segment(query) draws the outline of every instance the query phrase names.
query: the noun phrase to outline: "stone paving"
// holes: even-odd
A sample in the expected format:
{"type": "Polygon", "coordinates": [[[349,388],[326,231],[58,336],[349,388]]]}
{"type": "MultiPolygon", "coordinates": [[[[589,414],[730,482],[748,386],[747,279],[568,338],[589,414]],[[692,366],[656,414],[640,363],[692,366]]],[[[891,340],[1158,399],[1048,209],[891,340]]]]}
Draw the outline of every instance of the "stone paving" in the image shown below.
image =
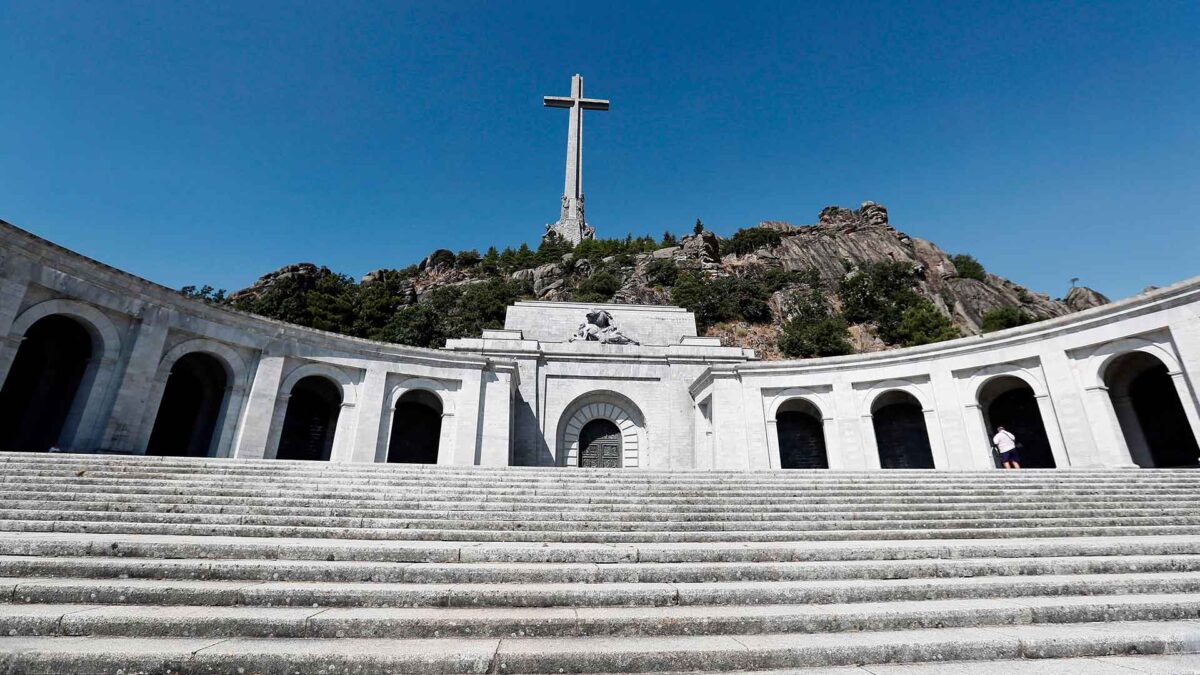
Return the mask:
{"type": "Polygon", "coordinates": [[[505,673],[749,671],[853,674],[1200,672],[1200,471],[865,472],[676,472],[368,465],[81,455],[0,454],[0,588],[0,662],[7,673],[326,673],[453,672],[505,673]]]}

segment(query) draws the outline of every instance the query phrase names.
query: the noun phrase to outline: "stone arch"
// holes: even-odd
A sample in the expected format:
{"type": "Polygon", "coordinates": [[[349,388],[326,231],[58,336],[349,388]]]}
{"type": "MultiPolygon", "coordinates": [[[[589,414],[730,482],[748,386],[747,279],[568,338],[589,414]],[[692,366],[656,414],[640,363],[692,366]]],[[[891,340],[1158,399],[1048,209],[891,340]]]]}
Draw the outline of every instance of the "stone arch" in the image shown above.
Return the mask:
{"type": "Polygon", "coordinates": [[[910,395],[921,405],[924,410],[933,410],[932,401],[928,394],[915,383],[908,380],[898,380],[894,379],[876,383],[869,389],[863,397],[863,404],[860,413],[865,416],[871,416],[876,403],[881,396],[896,391],[901,391],[910,395]]]}
{"type": "Polygon", "coordinates": [[[921,389],[912,382],[901,380],[892,380],[876,384],[864,398],[864,414],[880,468],[936,468],[933,433],[936,426],[936,416],[930,400],[921,389]]]}
{"type": "MultiPolygon", "coordinates": [[[[19,364],[22,340],[30,330],[41,321],[53,317],[61,317],[74,323],[86,334],[91,343],[89,354],[70,396],[71,400],[63,417],[54,424],[57,430],[51,443],[65,450],[90,450],[98,446],[103,417],[113,394],[112,388],[122,351],[121,333],[111,319],[96,307],[71,299],[54,299],[41,302],[28,308],[16,317],[10,329],[9,343],[16,347],[4,355],[8,362],[5,366],[5,388],[0,388],[0,394],[7,390],[7,396],[24,396],[15,389],[24,386],[29,378],[21,377],[22,382],[15,381],[13,365],[18,373],[23,370],[19,364]]],[[[29,377],[39,377],[36,372],[29,377]]]]}
{"type": "Polygon", "coordinates": [[[777,438],[779,447],[779,464],[781,469],[829,469],[829,463],[822,414],[819,408],[807,398],[795,397],[785,402],[777,409],[775,417],[777,438]]]}
{"type": "Polygon", "coordinates": [[[394,409],[399,400],[408,392],[417,391],[426,391],[435,396],[440,402],[443,415],[454,415],[454,397],[450,396],[452,389],[448,384],[442,381],[426,378],[411,378],[403,381],[391,388],[385,400],[388,409],[394,409]]]}
{"type": "Polygon", "coordinates": [[[410,389],[399,397],[393,409],[389,435],[386,462],[394,463],[438,464],[441,447],[440,438],[443,411],[440,397],[426,389],[410,389]]]}
{"type": "Polygon", "coordinates": [[[339,429],[349,416],[342,412],[344,401],[341,388],[332,380],[325,375],[311,374],[298,379],[290,389],[285,404],[283,420],[275,456],[280,459],[330,461],[334,455],[334,445],[339,439],[339,429]]]}
{"type": "Polygon", "coordinates": [[[767,401],[765,411],[767,445],[769,453],[769,466],[773,469],[796,468],[840,468],[844,466],[843,459],[830,452],[830,443],[836,443],[835,421],[831,413],[832,404],[828,399],[827,393],[806,388],[791,388],[780,392],[767,401]],[[798,441],[807,451],[799,462],[789,461],[797,458],[793,441],[798,441]],[[812,420],[796,416],[800,411],[812,420]]]}
{"type": "Polygon", "coordinates": [[[292,389],[300,380],[310,376],[323,376],[342,388],[342,407],[353,406],[357,403],[357,385],[347,372],[333,365],[325,363],[307,363],[292,370],[282,381],[280,387],[280,394],[287,395],[291,393],[292,389]]]}
{"type": "Polygon", "coordinates": [[[120,358],[122,343],[120,332],[110,318],[97,308],[78,301],[66,299],[54,299],[41,302],[28,308],[13,321],[10,334],[19,339],[37,321],[50,315],[64,315],[78,320],[93,337],[96,352],[101,359],[115,361],[120,358]]]}
{"type": "Polygon", "coordinates": [[[1194,467],[1200,464],[1200,454],[1195,429],[1188,419],[1181,395],[1187,387],[1177,386],[1173,380],[1183,374],[1170,372],[1170,368],[1158,355],[1147,350],[1135,350],[1123,353],[1105,361],[1104,384],[1117,417],[1120,430],[1133,462],[1142,468],[1194,467]]]}
{"type": "Polygon", "coordinates": [[[1165,365],[1171,374],[1182,372],[1179,361],[1171,351],[1158,342],[1146,338],[1132,337],[1118,340],[1102,345],[1094,350],[1087,360],[1085,370],[1087,381],[1085,387],[1105,387],[1105,373],[1116,359],[1131,352],[1143,352],[1155,357],[1165,365]]]}
{"type": "MultiPolygon", "coordinates": [[[[295,390],[298,385],[312,377],[325,382],[338,390],[337,414],[332,416],[332,435],[331,444],[322,454],[322,459],[344,460],[352,449],[354,416],[350,410],[357,402],[357,384],[348,372],[334,365],[320,362],[309,362],[294,368],[281,382],[271,426],[271,432],[267,446],[266,458],[279,458],[282,443],[295,390]]],[[[306,394],[320,394],[316,391],[306,391],[304,398],[311,398],[306,394]]],[[[326,401],[332,405],[334,401],[326,401]]]]}
{"type": "Polygon", "coordinates": [[[580,434],[587,423],[597,419],[606,419],[614,423],[620,431],[622,448],[621,466],[627,468],[634,468],[640,465],[640,451],[646,444],[646,433],[644,417],[639,407],[626,397],[613,391],[603,390],[585,394],[575,399],[564,411],[560,419],[557,432],[556,459],[560,466],[579,466],[580,434]]]}
{"type": "Polygon", "coordinates": [[[392,431],[396,421],[396,409],[404,397],[415,392],[423,392],[435,397],[440,405],[440,427],[438,439],[438,463],[451,463],[456,420],[455,411],[457,384],[429,378],[414,377],[406,379],[391,387],[384,398],[384,411],[381,421],[379,436],[376,446],[375,461],[379,463],[387,463],[391,448],[392,431]]]}
{"type": "Polygon", "coordinates": [[[210,455],[217,457],[230,456],[238,422],[252,375],[240,353],[228,345],[209,338],[191,338],[179,343],[166,352],[159,362],[151,392],[147,400],[146,413],[141,425],[141,434],[137,446],[139,452],[148,452],[153,431],[169,382],[169,377],[175,365],[180,359],[192,354],[205,354],[215,359],[224,369],[226,376],[226,385],[218,416],[210,455]]]}
{"type": "Polygon", "coordinates": [[[1021,468],[1057,468],[1047,426],[1043,417],[1036,391],[1026,379],[1013,374],[1000,374],[987,378],[977,392],[975,400],[983,416],[986,432],[989,437],[994,436],[1001,426],[1014,435],[1018,444],[1019,464],[1021,468]]]}
{"type": "Polygon", "coordinates": [[[1017,378],[1025,382],[1033,392],[1035,396],[1047,396],[1048,392],[1044,382],[1027,368],[1011,364],[995,364],[983,368],[973,373],[969,382],[969,388],[972,400],[978,401],[980,393],[983,387],[996,378],[1008,376],[1017,378]]]}
{"type": "Polygon", "coordinates": [[[1139,354],[1161,365],[1159,378],[1169,381],[1176,394],[1169,403],[1186,422],[1189,432],[1183,440],[1195,442],[1200,425],[1200,412],[1194,392],[1167,336],[1134,336],[1116,340],[1100,345],[1081,355],[1083,362],[1079,365],[1080,377],[1087,395],[1088,414],[1093,421],[1096,439],[1105,463],[1112,466],[1151,466],[1155,463],[1135,407],[1120,372],[1114,372],[1114,366],[1129,365],[1129,358],[1139,354]]]}

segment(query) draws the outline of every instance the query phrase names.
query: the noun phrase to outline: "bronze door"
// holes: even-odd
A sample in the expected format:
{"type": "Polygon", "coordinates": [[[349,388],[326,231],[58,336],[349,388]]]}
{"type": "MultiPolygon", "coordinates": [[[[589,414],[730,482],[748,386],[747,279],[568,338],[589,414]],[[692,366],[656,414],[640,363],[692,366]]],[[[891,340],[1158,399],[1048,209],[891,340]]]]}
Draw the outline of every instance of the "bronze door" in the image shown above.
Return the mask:
{"type": "Polygon", "coordinates": [[[606,420],[596,420],[586,425],[581,435],[581,440],[584,444],[579,455],[580,467],[589,468],[621,468],[621,435],[617,426],[606,420]]]}

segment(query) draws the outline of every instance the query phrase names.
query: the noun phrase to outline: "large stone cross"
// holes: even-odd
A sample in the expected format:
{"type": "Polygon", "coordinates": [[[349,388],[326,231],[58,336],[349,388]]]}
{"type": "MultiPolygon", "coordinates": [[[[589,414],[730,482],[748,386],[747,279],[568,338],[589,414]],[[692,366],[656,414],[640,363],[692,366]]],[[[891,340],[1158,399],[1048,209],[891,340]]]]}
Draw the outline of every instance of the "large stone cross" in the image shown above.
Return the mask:
{"type": "Polygon", "coordinates": [[[587,225],[584,214],[584,201],[582,181],[583,127],[583,110],[609,110],[609,100],[583,98],[583,78],[578,73],[572,77],[571,97],[544,96],[544,107],[566,108],[570,110],[567,147],[565,181],[559,221],[548,227],[575,244],[586,238],[594,238],[594,229],[587,225]]]}

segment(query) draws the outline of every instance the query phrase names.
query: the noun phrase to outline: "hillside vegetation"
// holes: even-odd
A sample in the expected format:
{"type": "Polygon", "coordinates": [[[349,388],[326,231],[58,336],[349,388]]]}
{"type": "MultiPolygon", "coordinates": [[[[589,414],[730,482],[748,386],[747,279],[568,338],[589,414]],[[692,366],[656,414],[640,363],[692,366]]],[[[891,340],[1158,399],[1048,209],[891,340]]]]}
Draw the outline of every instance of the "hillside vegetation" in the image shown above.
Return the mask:
{"type": "Polygon", "coordinates": [[[375,270],[359,280],[310,263],[294,264],[263,276],[252,287],[227,295],[210,287],[182,289],[185,294],[305,326],[372,339],[426,347],[442,347],[447,338],[477,336],[485,328],[502,327],[506,306],[519,299],[568,300],[593,303],[678,304],[694,312],[702,333],[721,337],[725,343],[755,348],[765,358],[825,356],[925,344],[1046,319],[1108,301],[1094,291],[1071,293],[1067,301],[1053,300],[990,273],[969,254],[948,255],[931,242],[907,236],[890,225],[885,207],[867,201],[860,209],[825,208],[816,224],[803,226],[768,221],[721,239],[697,222],[689,235],[589,240],[577,246],[550,236],[537,248],[436,251],[415,266],[375,270]]]}

